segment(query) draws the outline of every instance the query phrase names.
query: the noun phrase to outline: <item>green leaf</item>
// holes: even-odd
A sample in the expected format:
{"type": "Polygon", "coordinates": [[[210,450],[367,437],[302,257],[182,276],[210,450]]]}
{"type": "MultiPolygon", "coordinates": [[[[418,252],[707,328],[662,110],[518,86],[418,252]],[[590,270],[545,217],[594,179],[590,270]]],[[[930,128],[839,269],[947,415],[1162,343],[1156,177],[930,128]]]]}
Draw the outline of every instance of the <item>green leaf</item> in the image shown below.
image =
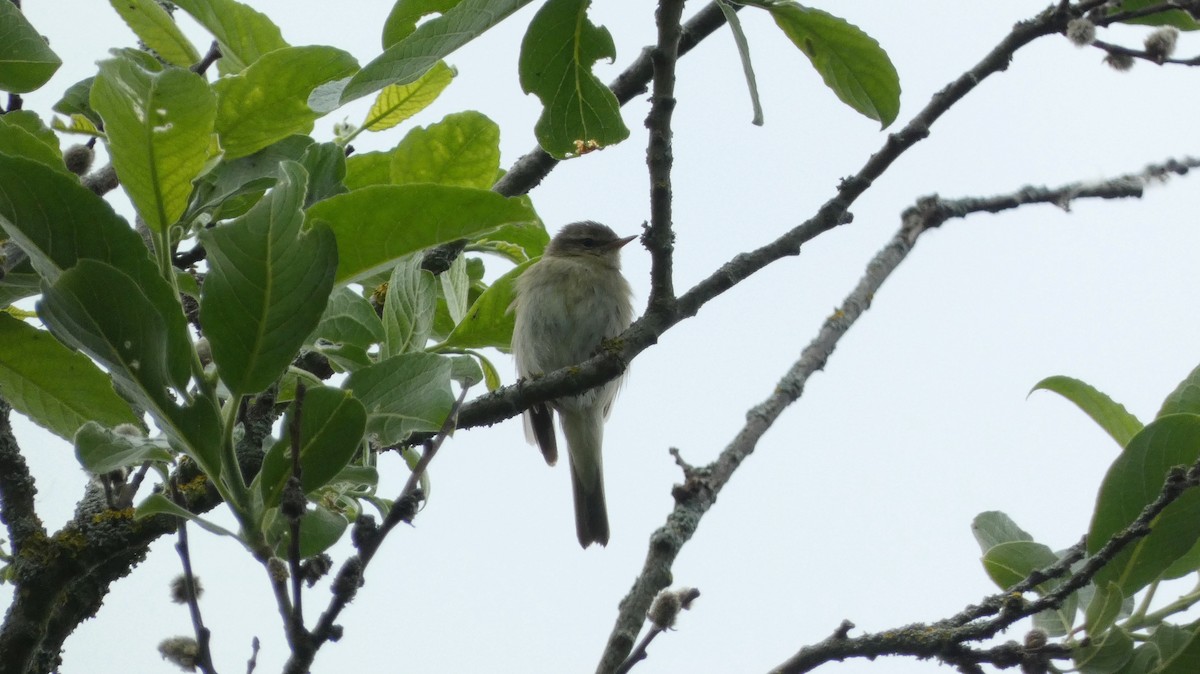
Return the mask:
{"type": "Polygon", "coordinates": [[[1163,579],[1170,580],[1181,578],[1194,572],[1200,569],[1200,539],[1196,544],[1186,553],[1170,565],[1162,574],[1163,579]]]}
{"type": "Polygon", "coordinates": [[[1113,674],[1128,662],[1133,654],[1133,642],[1131,637],[1125,630],[1117,627],[1098,637],[1093,637],[1088,646],[1076,648],[1072,656],[1079,674],[1113,674]]]}
{"type": "MultiPolygon", "coordinates": [[[[541,256],[549,242],[550,238],[545,226],[540,220],[504,226],[477,238],[469,249],[496,253],[517,264],[541,256]]],[[[522,195],[519,199],[528,200],[528,195],[522,195]]],[[[528,201],[531,211],[532,203],[528,201]]]]}
{"type": "MultiPolygon", "coordinates": [[[[422,457],[413,447],[406,446],[399,449],[410,471],[415,471],[422,457]]],[[[425,503],[428,503],[431,493],[431,483],[428,470],[425,470],[418,479],[418,485],[423,494],[422,505],[422,509],[425,503]]]]}
{"type": "Polygon", "coordinates": [[[529,2],[531,0],[461,0],[439,17],[424,22],[409,34],[387,48],[383,53],[350,79],[340,96],[341,104],[368,95],[390,84],[407,84],[414,81],[448,55],[480,35],[529,2]]]}
{"type": "MultiPolygon", "coordinates": [[[[1032,573],[1057,563],[1061,557],[1046,546],[1029,540],[1013,540],[999,543],[988,548],[982,559],[987,574],[1000,587],[1007,590],[1024,581],[1032,573]]],[[[1078,596],[1072,595],[1058,607],[1041,612],[1034,616],[1034,624],[1053,636],[1063,636],[1069,632],[1073,624],[1078,604],[1078,596]]],[[[1040,594],[1046,594],[1058,586],[1060,581],[1052,578],[1033,588],[1040,594]]],[[[1006,532],[1013,535],[1020,535],[1010,531],[1006,532]]]]}
{"type": "Polygon", "coordinates": [[[1195,634],[1194,630],[1167,623],[1163,623],[1155,627],[1151,636],[1149,642],[1156,646],[1163,661],[1169,661],[1185,649],[1194,638],[1195,634]]]}
{"type": "Polygon", "coordinates": [[[56,117],[51,123],[52,128],[63,133],[85,135],[101,139],[105,137],[92,120],[82,115],[76,114],[70,116],[69,122],[64,122],[56,117]]]}
{"type": "MultiPolygon", "coordinates": [[[[1110,468],[1100,488],[1096,508],[1087,538],[1089,554],[1094,554],[1114,535],[1130,524],[1146,506],[1158,497],[1169,471],[1175,466],[1190,466],[1200,458],[1200,415],[1178,414],[1160,418],[1148,425],[1132,439],[1110,468]]],[[[1125,596],[1130,596],[1154,580],[1195,545],[1200,535],[1195,523],[1200,517],[1200,492],[1191,489],[1166,508],[1151,524],[1152,532],[1128,546],[1096,575],[1094,581],[1099,587],[1112,581],[1125,596]]]]}
{"type": "Polygon", "coordinates": [[[1134,649],[1133,655],[1127,663],[1116,674],[1149,674],[1162,660],[1157,644],[1145,642],[1134,649]]]}
{"type": "Polygon", "coordinates": [[[1164,401],[1156,417],[1160,417],[1176,413],[1200,413],[1200,367],[1197,367],[1188,375],[1164,401]]]}
{"type": "MultiPolygon", "coordinates": [[[[1031,541],[1018,541],[1001,543],[991,547],[984,555],[982,560],[988,576],[1001,588],[1006,590],[1025,580],[1032,572],[1042,569],[1057,562],[1059,557],[1047,546],[1031,541]]],[[[1044,592],[1049,586],[1045,584],[1039,587],[1039,592],[1044,592]]]]}
{"type": "Polygon", "coordinates": [[[299,162],[314,143],[312,138],[300,134],[284,138],[253,154],[235,159],[223,161],[197,181],[186,219],[194,218],[199,213],[209,211],[213,212],[213,219],[235,217],[241,213],[227,214],[228,202],[239,195],[255,195],[259,197],[282,176],[281,164],[288,160],[299,162]]]}
{"type": "Polygon", "coordinates": [[[416,114],[432,103],[451,82],[456,72],[443,61],[439,61],[415,81],[404,85],[389,85],[381,90],[361,126],[368,131],[378,132],[392,128],[416,114]]]}
{"type": "MultiPolygon", "coordinates": [[[[1200,24],[1184,10],[1176,9],[1130,20],[1123,23],[1157,26],[1172,26],[1185,31],[1193,31],[1200,28],[1200,24]]],[[[1162,5],[1163,3],[1153,0],[1125,0],[1108,10],[1109,15],[1144,9],[1153,5],[1162,5]]]]}
{"type": "Polygon", "coordinates": [[[65,347],[48,333],[37,329],[5,313],[0,312],[0,395],[17,410],[42,426],[67,440],[72,439],[79,428],[91,419],[107,426],[139,423],[128,403],[113,390],[111,379],[84,356],[65,347]]]}
{"type": "Polygon", "coordinates": [[[169,463],[174,457],[165,438],[149,438],[116,432],[94,421],[89,421],[80,427],[74,438],[76,457],[85,470],[94,475],[101,475],[120,468],[138,466],[147,461],[169,463]]]}
{"type": "Polygon", "coordinates": [[[429,183],[488,189],[494,184],[499,166],[499,127],[484,115],[473,111],[449,114],[441,121],[426,128],[419,127],[412,130],[391,153],[390,176],[392,184],[429,183]]]}
{"type": "Polygon", "coordinates": [[[383,323],[386,336],[382,357],[387,358],[409,352],[422,351],[431,335],[436,304],[436,283],[432,273],[421,269],[421,256],[413,254],[402,259],[395,267],[389,279],[387,293],[384,304],[383,323]]]}
{"type": "Polygon", "coordinates": [[[264,390],[281,375],[320,320],[331,290],[338,256],[332,236],[324,227],[315,227],[300,235],[306,176],[302,166],[290,162],[283,165],[284,174],[271,193],[245,215],[223,225],[203,231],[200,237],[208,252],[209,272],[203,287],[200,315],[222,380],[233,393],[248,394],[264,390]]]}
{"type": "Polygon", "coordinates": [[[44,300],[38,304],[38,315],[59,339],[89,354],[109,370],[114,380],[131,391],[141,392],[140,397],[154,403],[170,401],[169,391],[183,391],[189,379],[191,349],[181,308],[166,282],[141,287],[130,276],[106,263],[84,258],[60,275],[54,285],[44,285],[44,300]]]}
{"type": "Polygon", "coordinates": [[[53,283],[63,271],[74,266],[82,259],[100,260],[120,269],[141,285],[161,282],[158,271],[142,240],[105,200],[81,185],[76,177],[32,160],[0,155],[0,228],[29,255],[31,266],[45,279],[53,283]]]}
{"type": "Polygon", "coordinates": [[[91,90],[95,77],[89,77],[70,86],[64,93],[63,97],[52,106],[52,110],[68,116],[81,115],[97,125],[103,121],[91,106],[90,101],[91,90]]]}
{"type": "Polygon", "coordinates": [[[1031,393],[1038,390],[1045,390],[1057,393],[1075,404],[1090,417],[1122,447],[1126,447],[1129,442],[1143,427],[1142,423],[1122,406],[1114,401],[1105,394],[1085,382],[1067,376],[1053,376],[1042,380],[1031,389],[1031,393]]]}
{"type": "Polygon", "coordinates": [[[456,324],[464,318],[468,309],[468,299],[471,283],[467,273],[466,258],[460,255],[451,264],[450,268],[438,276],[441,282],[442,292],[450,317],[456,324]]]}
{"type": "MultiPolygon", "coordinates": [[[[342,515],[319,504],[314,504],[313,508],[307,511],[300,521],[300,538],[299,555],[303,560],[322,553],[334,545],[343,535],[349,524],[348,520],[342,515]]],[[[290,544],[290,527],[281,527],[281,539],[275,549],[277,554],[286,559],[290,544]]]]}
{"type": "Polygon", "coordinates": [[[61,60],[49,47],[43,37],[26,19],[17,5],[11,2],[0,3],[0,90],[16,93],[26,93],[36,90],[48,81],[61,65],[61,60]]]}
{"type": "MultiPolygon", "coordinates": [[[[311,493],[325,485],[342,471],[353,457],[358,449],[366,428],[366,408],[348,392],[330,387],[322,386],[306,390],[301,412],[300,439],[301,487],[306,494],[311,493]]],[[[266,453],[258,480],[265,507],[272,507],[278,504],[287,481],[292,475],[292,457],[291,424],[296,411],[294,405],[289,407],[281,428],[282,439],[277,440],[266,453]]]]}
{"type": "Polygon", "coordinates": [[[32,132],[15,123],[10,123],[9,118],[25,111],[15,111],[0,116],[0,154],[29,158],[58,171],[69,173],[64,164],[57,142],[53,145],[49,145],[32,132]]]}
{"type": "Polygon", "coordinates": [[[773,2],[767,7],[777,24],[787,36],[809,59],[826,84],[842,101],[861,114],[880,123],[885,129],[896,119],[900,106],[900,85],[898,75],[887,54],[876,41],[856,26],[826,12],[789,2],[773,2]]]}
{"type": "Polygon", "coordinates": [[[265,54],[289,46],[283,38],[277,26],[265,15],[244,4],[231,0],[180,0],[174,3],[189,14],[217,40],[222,54],[218,64],[222,73],[234,73],[242,71],[265,54]]]}
{"type": "Polygon", "coordinates": [[[345,384],[366,407],[368,412],[368,432],[374,434],[381,445],[390,445],[402,441],[414,431],[438,431],[453,407],[454,398],[450,389],[451,363],[447,358],[425,353],[409,353],[390,358],[350,374],[345,384]]]}
{"type": "Polygon", "coordinates": [[[219,80],[214,86],[218,96],[216,127],[227,157],[234,158],[249,155],[293,134],[306,134],[312,130],[314,121],[323,114],[309,106],[309,97],[317,87],[330,81],[346,77],[357,69],[357,61],[347,52],[327,46],[285,47],[263,55],[239,74],[219,80]]]}
{"type": "Polygon", "coordinates": [[[281,379],[275,399],[275,403],[286,403],[294,400],[298,384],[302,383],[307,388],[315,388],[323,385],[322,380],[307,371],[291,366],[281,379]]]}
{"type": "Polygon", "coordinates": [[[759,97],[756,79],[749,53],[749,45],[736,11],[726,0],[718,0],[717,3],[730,27],[737,48],[750,95],[753,110],[752,125],[763,126],[763,113],[759,97]]]}
{"type": "MultiPolygon", "coordinates": [[[[21,299],[40,293],[41,277],[35,273],[22,271],[9,271],[0,280],[0,307],[6,307],[21,299]]],[[[31,269],[28,260],[18,266],[31,269]]]]}
{"type": "Polygon", "coordinates": [[[470,387],[484,380],[484,373],[479,363],[472,356],[466,355],[450,357],[452,366],[451,377],[454,381],[458,382],[464,387],[470,387]]]}
{"type": "Polygon", "coordinates": [[[54,284],[43,283],[43,298],[37,307],[39,317],[59,340],[90,355],[107,370],[115,383],[150,412],[162,430],[194,458],[209,476],[220,475],[220,422],[213,401],[197,396],[188,407],[180,407],[175,401],[189,382],[192,348],[183,312],[169,284],[163,280],[138,282],[122,271],[104,262],[83,258],[73,267],[63,272],[54,284]]]}
{"type": "Polygon", "coordinates": [[[313,335],[314,339],[322,339],[335,344],[348,344],[366,349],[375,344],[383,342],[386,338],[382,322],[369,301],[349,288],[340,287],[333,291],[320,322],[313,335]]]}
{"type": "Polygon", "coordinates": [[[976,516],[971,525],[972,532],[978,543],[983,553],[1000,544],[1017,541],[1033,541],[1033,537],[1022,529],[1005,513],[998,511],[987,511],[976,516]]]}
{"type": "Polygon", "coordinates": [[[444,347],[459,349],[493,347],[506,351],[510,349],[511,337],[515,319],[509,309],[514,298],[513,283],[535,260],[531,260],[518,266],[500,277],[478,298],[442,345],[444,347]]]}
{"type": "Polygon", "coordinates": [[[232,537],[241,541],[240,537],[233,532],[194,514],[171,501],[160,493],[154,493],[149,496],[138,505],[135,511],[135,518],[139,519],[162,514],[171,515],[185,519],[194,523],[213,534],[232,537]]]}
{"type": "Polygon", "coordinates": [[[347,173],[344,184],[352,191],[373,185],[383,185],[390,184],[390,176],[391,154],[387,152],[368,152],[351,155],[346,161],[347,173]]]}
{"type": "Polygon", "coordinates": [[[1066,598],[1062,604],[1056,609],[1049,609],[1041,611],[1033,616],[1034,627],[1046,631],[1049,637],[1060,637],[1065,636],[1071,631],[1078,606],[1078,594],[1072,594],[1066,598]]]}
{"type": "Polygon", "coordinates": [[[339,344],[331,345],[319,344],[316,349],[328,359],[333,366],[340,371],[351,372],[374,364],[375,360],[366,350],[361,347],[348,344],[339,344]]]}
{"type": "Polygon", "coordinates": [[[1120,590],[1113,582],[1103,586],[1097,586],[1091,601],[1089,602],[1085,612],[1086,628],[1089,635],[1100,635],[1109,630],[1113,625],[1121,613],[1122,605],[1125,599],[1120,590]]]}
{"type": "Polygon", "coordinates": [[[313,206],[307,213],[308,224],[323,221],[330,225],[336,238],[339,260],[337,282],[342,284],[354,281],[386,268],[400,257],[442,243],[481,235],[506,225],[536,222],[536,217],[528,203],[518,199],[508,199],[491,191],[429,184],[370,186],[330,198],[313,206]]]}
{"type": "Polygon", "coordinates": [[[156,0],[109,0],[112,6],[130,28],[147,47],[153,50],[157,55],[170,64],[187,67],[197,63],[201,57],[195,48],[179,28],[174,19],[156,0]]]}
{"type": "Polygon", "coordinates": [[[187,206],[193,180],[207,163],[215,112],[215,97],[202,77],[187,70],[170,67],[154,72],[125,56],[100,62],[100,71],[92,87],[91,104],[104,120],[109,152],[122,185],[136,208],[152,229],[161,232],[177,222],[187,206]]]}
{"type": "Polygon", "coordinates": [[[416,28],[417,23],[427,15],[435,13],[443,13],[458,4],[461,0],[397,0],[385,22],[382,37],[382,48],[387,49],[412,33],[416,28]]]}
{"type": "Polygon", "coordinates": [[[30,110],[12,110],[2,115],[0,119],[6,125],[23,129],[33,135],[42,143],[53,150],[61,158],[58,135],[44,123],[37,113],[30,110]]]}
{"type": "Polygon", "coordinates": [[[538,96],[545,108],[535,127],[538,142],[546,152],[559,159],[579,154],[582,148],[601,148],[616,144],[628,137],[629,133],[620,116],[620,105],[612,91],[591,72],[594,63],[602,59],[615,59],[615,45],[607,29],[590,24],[586,16],[591,0],[548,0],[533,18],[522,42],[519,68],[521,85],[524,91],[538,96]]]}
{"type": "Polygon", "coordinates": [[[348,191],[343,181],[346,175],[346,159],[344,150],[335,143],[327,142],[312,145],[307,148],[300,161],[308,175],[307,190],[305,208],[317,202],[348,191]]]}
{"type": "Polygon", "coordinates": [[[468,351],[468,353],[477,359],[480,365],[483,370],[485,386],[489,392],[497,390],[501,385],[501,381],[499,373],[493,364],[483,355],[474,351],[468,351]]]}
{"type": "Polygon", "coordinates": [[[1200,628],[1195,623],[1185,628],[1169,625],[1163,625],[1157,628],[1152,639],[1159,646],[1162,656],[1162,661],[1158,669],[1154,670],[1156,674],[1193,674],[1200,670],[1200,628]],[[1171,642],[1168,647],[1162,642],[1171,642]],[[1160,632],[1164,634],[1160,640],[1160,632]]]}

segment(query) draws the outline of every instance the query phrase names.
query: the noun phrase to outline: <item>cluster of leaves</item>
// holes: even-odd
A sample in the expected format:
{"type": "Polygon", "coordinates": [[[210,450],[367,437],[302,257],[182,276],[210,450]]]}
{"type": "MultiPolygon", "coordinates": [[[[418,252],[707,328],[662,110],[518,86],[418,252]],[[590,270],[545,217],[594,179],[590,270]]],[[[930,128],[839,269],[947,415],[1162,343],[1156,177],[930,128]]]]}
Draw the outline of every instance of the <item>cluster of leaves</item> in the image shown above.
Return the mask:
{"type": "MultiPolygon", "coordinates": [[[[412,433],[440,429],[452,405],[451,383],[501,385],[480,347],[508,348],[512,280],[541,253],[549,237],[527,197],[505,197],[490,190],[500,175],[497,125],[476,111],[453,114],[425,128],[412,128],[392,150],[347,156],[348,143],[362,132],[391,130],[431,103],[455,76],[443,58],[526,4],[529,0],[464,0],[448,3],[397,2],[384,27],[382,54],[362,68],[347,52],[328,46],[291,46],[268,17],[235,0],[181,0],[175,4],[211,34],[220,53],[215,80],[204,72],[202,55],[156,0],[115,0],[111,4],[147,49],[115,49],[93,76],[68,88],[49,128],[35,112],[12,111],[0,117],[0,226],[17,258],[0,281],[0,380],[0,390],[16,409],[74,444],[83,467],[97,475],[128,467],[167,469],[181,455],[197,465],[236,515],[241,530],[233,534],[201,520],[208,529],[235,535],[260,558],[279,552],[288,535],[277,514],[296,451],[311,517],[305,517],[303,555],[315,554],[338,539],[366,500],[385,510],[389,502],[376,497],[370,447],[401,445],[412,433]],[[293,400],[301,384],[306,392],[298,437],[266,438],[262,468],[247,484],[238,463],[241,411],[246,399],[268,392],[281,405],[293,400]],[[56,130],[103,140],[117,178],[136,210],[139,234],[63,159],[56,130]],[[370,93],[377,98],[361,126],[340,126],[332,142],[310,138],[315,119],[370,93]],[[303,353],[321,355],[344,377],[336,387],[294,364],[303,353]],[[422,268],[423,251],[448,243],[464,251],[436,276],[422,268]],[[490,284],[484,284],[484,252],[516,265],[490,284]],[[11,303],[37,295],[38,329],[11,303]],[[149,436],[147,417],[162,435],[149,436]]],[[[548,0],[533,17],[520,50],[521,85],[545,104],[535,132],[543,149],[560,158],[627,138],[616,97],[591,71],[597,60],[616,57],[612,37],[587,20],[588,0],[548,0]]],[[[789,2],[762,2],[845,102],[886,125],[897,115],[899,88],[894,69],[876,42],[839,18],[789,2]]],[[[60,62],[13,4],[0,2],[8,54],[0,54],[0,88],[24,93],[44,85],[60,62]]],[[[139,505],[142,515],[165,512],[199,520],[159,493],[139,505]]]]}
{"type": "MultiPolygon", "coordinates": [[[[299,452],[303,489],[312,502],[302,530],[302,555],[316,554],[338,538],[366,500],[380,506],[367,442],[383,447],[441,427],[452,407],[451,383],[500,385],[494,369],[474,348],[508,346],[511,274],[487,286],[481,257],[461,254],[438,278],[421,268],[423,250],[452,242],[520,264],[540,255],[548,237],[528,198],[506,198],[489,189],[499,175],[499,129],[481,114],[466,112],[409,132],[392,151],[346,157],[344,142],[318,142],[310,137],[322,87],[361,72],[351,55],[331,47],[290,47],[266,17],[235,1],[177,3],[217,38],[222,76],[212,82],[190,68],[201,56],[157,2],[113,3],[153,53],[116,49],[96,75],[71,87],[55,108],[71,120],[56,127],[102,137],[117,176],[136,211],[144,237],[66,167],[55,133],[33,112],[15,111],[0,116],[0,227],[24,255],[0,281],[4,305],[37,294],[36,316],[49,330],[38,329],[18,310],[0,314],[0,388],[15,408],[74,444],[83,467],[98,475],[122,467],[166,466],[182,455],[197,465],[238,518],[238,538],[260,557],[278,553],[287,535],[278,514],[283,487],[293,472],[291,452],[299,452]],[[306,388],[298,442],[287,434],[263,441],[263,467],[246,483],[235,450],[244,400],[267,391],[278,404],[292,400],[300,383],[306,388]],[[344,376],[335,387],[293,364],[301,353],[321,354],[344,376]],[[204,252],[205,265],[175,264],[184,245],[204,252]],[[162,435],[147,438],[146,415],[162,435]],[[198,305],[190,327],[185,305],[198,305]]],[[[384,87],[363,128],[391,129],[430,103],[452,78],[453,70],[438,59],[412,83],[384,87]]],[[[161,494],[142,502],[138,512],[190,515],[161,494]]],[[[20,90],[36,87],[54,71],[27,68],[20,90]]],[[[20,24],[43,50],[46,45],[27,24],[20,24]]]]}
{"type": "MultiPolygon", "coordinates": [[[[1161,584],[1200,572],[1200,492],[1190,489],[1152,521],[1150,533],[1134,542],[1100,569],[1088,585],[1068,598],[1059,608],[1036,615],[1033,623],[1052,637],[1066,637],[1074,647],[1075,665],[1086,674],[1171,674],[1196,671],[1200,664],[1200,623],[1181,625],[1170,621],[1200,601],[1200,590],[1194,589],[1153,611],[1150,604],[1161,584]]],[[[1198,367],[1166,398],[1153,421],[1145,425],[1123,407],[1092,386],[1076,379],[1056,375],[1039,382],[1034,390],[1054,391],[1076,404],[1113,438],[1121,450],[1102,482],[1087,539],[1087,554],[1093,555],[1139,516],[1144,508],[1157,499],[1170,470],[1194,465],[1200,458],[1200,371],[1198,367]]],[[[976,518],[971,526],[982,549],[985,571],[1003,589],[1011,588],[1034,572],[1056,563],[1064,553],[1037,542],[1002,512],[985,512],[976,518]]],[[[1052,579],[1035,588],[1039,595],[1054,591],[1062,580],[1052,579]]]]}

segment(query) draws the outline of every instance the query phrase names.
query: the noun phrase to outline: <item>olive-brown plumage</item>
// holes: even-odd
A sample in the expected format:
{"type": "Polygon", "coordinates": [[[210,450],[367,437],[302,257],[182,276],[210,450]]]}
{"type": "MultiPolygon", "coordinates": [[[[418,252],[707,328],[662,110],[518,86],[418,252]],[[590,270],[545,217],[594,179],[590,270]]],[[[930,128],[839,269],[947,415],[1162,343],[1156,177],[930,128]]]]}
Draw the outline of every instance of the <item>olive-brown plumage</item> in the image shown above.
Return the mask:
{"type": "MultiPolygon", "coordinates": [[[[590,221],[567,225],[552,239],[542,258],[527,269],[516,281],[515,320],[512,347],[520,377],[539,375],[580,363],[593,355],[604,340],[617,336],[630,325],[633,315],[630,286],[620,272],[620,249],[636,237],[619,237],[609,227],[590,221]]],[[[566,441],[574,496],[577,533],[580,544],[585,548],[592,543],[608,544],[609,528],[604,491],[602,457],[603,426],[620,386],[619,377],[576,396],[557,399],[531,408],[525,415],[526,437],[538,445],[550,466],[558,460],[553,418],[557,411],[566,441]]]]}

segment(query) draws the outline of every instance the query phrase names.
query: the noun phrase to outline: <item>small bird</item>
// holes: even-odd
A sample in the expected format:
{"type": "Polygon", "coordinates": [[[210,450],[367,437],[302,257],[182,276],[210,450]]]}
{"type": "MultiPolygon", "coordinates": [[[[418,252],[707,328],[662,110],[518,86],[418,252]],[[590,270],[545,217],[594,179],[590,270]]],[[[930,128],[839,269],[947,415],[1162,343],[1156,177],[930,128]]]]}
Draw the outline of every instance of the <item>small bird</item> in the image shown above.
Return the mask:
{"type": "MultiPolygon", "coordinates": [[[[606,225],[586,221],[566,225],[550,242],[540,260],[529,267],[515,282],[515,325],[511,344],[519,376],[527,378],[577,364],[594,355],[603,341],[617,336],[632,323],[631,287],[620,272],[620,249],[637,237],[620,237],[606,225]]],[[[603,483],[602,452],[603,426],[620,386],[619,377],[576,396],[561,398],[533,406],[524,415],[527,440],[537,444],[549,466],[557,462],[557,448],[553,422],[554,412],[558,411],[567,446],[574,498],[577,536],[584,549],[592,543],[608,544],[609,529],[603,483]]]]}

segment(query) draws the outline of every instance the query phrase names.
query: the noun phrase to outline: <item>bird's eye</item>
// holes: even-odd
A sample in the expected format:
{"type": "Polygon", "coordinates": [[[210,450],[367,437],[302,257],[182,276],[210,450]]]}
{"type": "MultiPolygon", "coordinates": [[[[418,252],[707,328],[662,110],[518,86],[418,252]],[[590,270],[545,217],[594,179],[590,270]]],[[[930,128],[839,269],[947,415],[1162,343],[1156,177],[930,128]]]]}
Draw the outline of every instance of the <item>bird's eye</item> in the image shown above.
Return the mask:
{"type": "Polygon", "coordinates": [[[596,240],[592,238],[588,237],[589,238],[583,238],[581,242],[584,247],[589,248],[593,248],[596,244],[596,240]]]}

